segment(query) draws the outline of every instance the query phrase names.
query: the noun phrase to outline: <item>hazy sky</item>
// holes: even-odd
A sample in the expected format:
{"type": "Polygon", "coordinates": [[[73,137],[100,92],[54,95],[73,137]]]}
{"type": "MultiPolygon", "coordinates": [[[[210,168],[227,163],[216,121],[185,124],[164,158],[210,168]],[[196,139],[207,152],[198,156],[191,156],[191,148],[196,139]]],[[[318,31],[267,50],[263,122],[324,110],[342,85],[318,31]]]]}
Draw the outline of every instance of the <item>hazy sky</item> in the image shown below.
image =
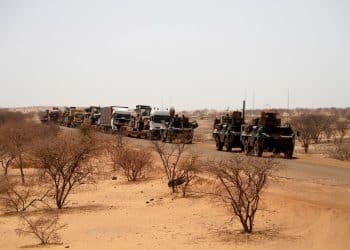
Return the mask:
{"type": "Polygon", "coordinates": [[[254,94],[255,108],[286,107],[288,88],[290,95],[290,107],[318,107],[323,106],[350,107],[350,0],[319,1],[315,0],[211,0],[183,0],[170,1],[164,0],[105,0],[62,0],[56,1],[0,0],[0,106],[67,105],[125,105],[148,104],[156,106],[174,106],[179,109],[212,108],[239,108],[246,92],[248,107],[252,106],[254,94]]]}

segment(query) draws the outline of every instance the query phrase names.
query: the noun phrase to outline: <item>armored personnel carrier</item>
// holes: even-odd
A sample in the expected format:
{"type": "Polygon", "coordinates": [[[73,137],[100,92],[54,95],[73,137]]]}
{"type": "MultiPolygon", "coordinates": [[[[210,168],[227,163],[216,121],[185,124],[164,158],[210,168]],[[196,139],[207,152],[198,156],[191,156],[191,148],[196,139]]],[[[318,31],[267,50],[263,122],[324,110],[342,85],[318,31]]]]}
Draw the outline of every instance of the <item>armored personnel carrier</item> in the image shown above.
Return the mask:
{"type": "Polygon", "coordinates": [[[275,154],[283,153],[285,157],[291,159],[293,156],[294,147],[295,143],[295,135],[291,127],[286,125],[281,125],[281,120],[278,116],[278,113],[269,111],[270,112],[261,112],[261,116],[253,120],[251,124],[242,125],[241,136],[241,141],[244,148],[245,153],[248,155],[253,153],[258,156],[261,157],[264,151],[268,152],[272,152],[275,154]]]}
{"type": "Polygon", "coordinates": [[[224,150],[228,152],[234,148],[238,148],[243,152],[243,146],[241,142],[241,127],[244,123],[245,119],[245,99],[243,102],[243,107],[242,112],[238,111],[234,111],[230,114],[228,113],[220,119],[216,118],[214,122],[213,131],[213,137],[216,143],[216,147],[218,151],[224,150]]]}
{"type": "Polygon", "coordinates": [[[163,142],[172,142],[175,140],[179,141],[182,143],[192,143],[193,138],[194,134],[194,129],[198,127],[198,125],[196,121],[189,121],[189,118],[183,115],[181,116],[175,115],[175,109],[171,107],[170,112],[170,121],[163,124],[166,125],[161,128],[161,138],[163,142]]]}
{"type": "Polygon", "coordinates": [[[235,111],[230,114],[226,114],[226,116],[222,116],[220,120],[216,119],[214,123],[213,136],[216,143],[216,148],[220,151],[224,149],[227,152],[232,150],[232,148],[239,148],[242,152],[243,148],[240,137],[241,135],[241,125],[244,124],[244,114],[239,111],[235,111]]]}

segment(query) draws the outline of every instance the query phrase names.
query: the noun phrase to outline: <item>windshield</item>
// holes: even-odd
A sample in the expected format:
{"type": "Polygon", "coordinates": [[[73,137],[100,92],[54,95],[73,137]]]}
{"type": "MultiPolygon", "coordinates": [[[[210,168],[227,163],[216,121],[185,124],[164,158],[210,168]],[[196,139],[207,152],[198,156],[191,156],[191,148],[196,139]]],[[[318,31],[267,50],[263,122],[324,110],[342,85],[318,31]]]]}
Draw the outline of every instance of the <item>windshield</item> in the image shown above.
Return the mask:
{"type": "Polygon", "coordinates": [[[130,120],[131,116],[130,114],[119,114],[117,113],[113,115],[113,118],[116,119],[121,119],[130,120]]]}
{"type": "Polygon", "coordinates": [[[77,118],[83,119],[84,115],[83,117],[83,114],[75,114],[74,117],[77,118]]]}
{"type": "Polygon", "coordinates": [[[270,129],[269,128],[267,132],[273,134],[278,134],[284,136],[289,136],[293,134],[293,130],[289,127],[274,127],[270,129]]]}
{"type": "Polygon", "coordinates": [[[163,121],[165,122],[169,122],[170,120],[170,116],[162,115],[154,115],[152,120],[157,123],[162,123],[163,121]]]}

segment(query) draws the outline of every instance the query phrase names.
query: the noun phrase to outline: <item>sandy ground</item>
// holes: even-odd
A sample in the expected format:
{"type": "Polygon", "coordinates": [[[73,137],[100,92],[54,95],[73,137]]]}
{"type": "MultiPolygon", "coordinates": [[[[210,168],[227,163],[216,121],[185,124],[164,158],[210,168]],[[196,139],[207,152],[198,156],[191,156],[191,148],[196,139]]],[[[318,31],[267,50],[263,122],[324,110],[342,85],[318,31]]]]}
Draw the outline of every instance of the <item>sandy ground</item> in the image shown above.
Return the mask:
{"type": "MultiPolygon", "coordinates": [[[[61,222],[69,224],[61,233],[63,244],[47,246],[48,249],[63,249],[67,247],[71,249],[350,249],[350,179],[345,175],[345,180],[328,182],[318,176],[314,177],[310,174],[305,174],[299,164],[316,167],[321,170],[331,168],[331,174],[338,175],[338,169],[350,175],[349,163],[344,167],[340,161],[314,159],[310,158],[290,160],[283,170],[272,178],[262,200],[262,209],[257,213],[255,233],[249,236],[241,233],[241,227],[237,220],[231,217],[230,210],[208,195],[201,196],[192,194],[187,198],[171,195],[160,168],[157,168],[152,177],[136,183],[128,183],[120,174],[117,181],[110,180],[114,173],[107,174],[106,178],[94,185],[86,184],[76,189],[70,197],[69,207],[60,211],[61,222]],[[300,169],[297,176],[294,171],[293,166],[300,169]]],[[[18,237],[13,230],[18,227],[18,217],[10,215],[0,215],[0,249],[37,248],[37,241],[29,237],[18,237]]],[[[209,152],[218,157],[224,152],[216,152],[210,144],[196,144],[192,147],[204,152],[209,152]]],[[[51,211],[39,211],[38,214],[44,215],[51,211]]]]}
{"type": "MultiPolygon", "coordinates": [[[[94,185],[86,184],[75,189],[69,199],[68,207],[60,212],[61,222],[69,224],[61,233],[63,244],[42,247],[37,245],[37,240],[30,237],[18,237],[14,230],[20,224],[17,216],[4,214],[0,210],[0,249],[33,249],[37,248],[52,249],[174,249],[336,249],[350,249],[350,163],[335,160],[316,155],[308,156],[301,154],[292,160],[280,160],[283,166],[270,180],[262,198],[261,208],[256,215],[255,232],[251,235],[242,234],[240,225],[236,218],[232,218],[229,208],[208,195],[192,194],[186,198],[171,194],[166,181],[159,166],[148,179],[134,183],[128,183],[121,174],[108,173],[94,185]],[[110,179],[115,175],[119,178],[116,180],[110,179]]],[[[204,142],[193,144],[191,148],[211,157],[229,157],[233,153],[217,152],[208,135],[204,142]]],[[[201,134],[211,129],[207,122],[202,128],[201,134]]],[[[35,214],[44,215],[58,210],[40,211],[35,214]]],[[[147,145],[146,141],[132,140],[136,143],[147,145]]],[[[201,186],[202,189],[210,191],[210,187],[201,186]]],[[[18,170],[12,170],[13,175],[18,170]]]]}

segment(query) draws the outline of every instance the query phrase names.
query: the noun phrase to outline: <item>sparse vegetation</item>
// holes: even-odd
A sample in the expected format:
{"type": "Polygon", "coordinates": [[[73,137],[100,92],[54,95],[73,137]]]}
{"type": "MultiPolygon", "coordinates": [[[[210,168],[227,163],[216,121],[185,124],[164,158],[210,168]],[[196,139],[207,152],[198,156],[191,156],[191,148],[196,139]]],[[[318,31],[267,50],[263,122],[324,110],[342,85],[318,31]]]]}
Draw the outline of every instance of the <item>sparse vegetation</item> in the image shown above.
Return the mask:
{"type": "Polygon", "coordinates": [[[21,236],[31,235],[32,236],[39,240],[41,245],[52,244],[57,244],[61,243],[61,238],[58,233],[58,232],[63,229],[68,225],[59,223],[59,218],[58,214],[50,215],[52,214],[46,214],[43,216],[33,217],[29,217],[23,213],[19,215],[23,222],[20,228],[18,228],[15,230],[18,235],[21,236]]]}
{"type": "Polygon", "coordinates": [[[119,166],[122,170],[125,176],[127,177],[128,181],[135,181],[141,176],[145,169],[151,167],[153,161],[151,152],[148,150],[144,148],[138,149],[134,149],[130,147],[124,147],[123,149],[119,151],[117,158],[117,166],[119,166]]]}
{"type": "Polygon", "coordinates": [[[182,186],[182,193],[183,197],[185,197],[187,193],[187,191],[191,184],[197,179],[198,179],[198,173],[200,173],[200,165],[201,167],[200,155],[199,153],[191,152],[191,153],[185,156],[181,159],[179,169],[182,173],[180,175],[184,180],[184,182],[182,186]]]}
{"type": "Polygon", "coordinates": [[[178,185],[184,184],[185,180],[183,176],[183,172],[180,168],[179,163],[182,158],[184,153],[186,150],[186,143],[176,143],[170,144],[166,143],[162,143],[158,141],[153,141],[153,147],[155,151],[159,156],[161,160],[164,171],[168,180],[168,185],[172,190],[173,193],[175,193],[178,185]]]}
{"type": "Polygon", "coordinates": [[[57,207],[59,209],[63,208],[67,201],[67,198],[71,191],[74,187],[92,179],[95,169],[89,161],[95,154],[97,149],[93,137],[86,137],[88,136],[74,134],[66,135],[61,134],[53,140],[50,140],[43,143],[37,148],[35,155],[37,159],[37,163],[43,172],[44,176],[48,178],[54,189],[54,195],[57,207]]]}
{"type": "Polygon", "coordinates": [[[208,165],[209,167],[209,171],[213,173],[219,180],[219,188],[218,195],[222,198],[225,203],[230,205],[235,216],[238,217],[245,233],[252,233],[254,226],[254,222],[256,211],[258,210],[262,192],[266,186],[266,182],[275,166],[276,166],[276,162],[272,159],[253,158],[236,156],[236,157],[226,160],[209,161],[208,165]]]}
{"type": "Polygon", "coordinates": [[[26,185],[21,184],[11,183],[7,180],[4,181],[3,191],[0,195],[0,203],[5,207],[6,211],[13,212],[21,212],[26,210],[31,207],[37,208],[38,203],[48,206],[46,201],[52,189],[48,189],[43,192],[44,189],[40,189],[36,186],[35,186],[33,181],[26,184],[26,185]]]}

